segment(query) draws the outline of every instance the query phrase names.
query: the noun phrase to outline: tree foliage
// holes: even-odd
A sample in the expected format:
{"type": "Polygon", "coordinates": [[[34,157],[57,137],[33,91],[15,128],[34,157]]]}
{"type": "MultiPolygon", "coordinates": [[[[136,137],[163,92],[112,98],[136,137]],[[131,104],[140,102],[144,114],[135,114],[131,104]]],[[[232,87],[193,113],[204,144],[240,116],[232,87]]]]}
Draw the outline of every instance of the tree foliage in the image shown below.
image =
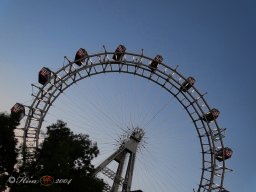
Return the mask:
{"type": "Polygon", "coordinates": [[[70,171],[75,171],[79,172],[84,175],[86,175],[92,171],[93,167],[91,164],[91,160],[98,155],[99,151],[97,147],[96,143],[92,143],[88,135],[80,134],[77,135],[72,133],[69,128],[67,128],[65,123],[61,121],[58,121],[57,124],[53,124],[53,125],[47,128],[47,134],[49,137],[45,139],[45,141],[42,146],[38,160],[38,164],[44,167],[42,170],[49,171],[50,169],[52,173],[60,173],[68,175],[70,174],[70,171]]]}
{"type": "Polygon", "coordinates": [[[9,115],[2,113],[0,115],[0,191],[4,191],[8,177],[12,174],[14,170],[14,166],[17,162],[17,158],[18,152],[16,148],[17,140],[15,139],[14,130],[19,124],[19,122],[13,117],[9,115]]]}
{"type": "Polygon", "coordinates": [[[101,192],[104,186],[103,181],[93,178],[89,176],[94,169],[93,165],[91,164],[91,160],[96,157],[99,153],[99,151],[96,143],[94,143],[90,140],[88,135],[82,134],[74,134],[67,126],[63,121],[57,121],[57,123],[53,124],[47,128],[47,136],[38,151],[34,161],[21,168],[21,170],[26,172],[28,178],[35,178],[39,179],[43,176],[48,175],[54,178],[55,180],[60,179],[66,179],[72,181],[68,184],[53,184],[49,186],[27,184],[19,185],[12,185],[12,191],[45,191],[47,188],[47,191],[52,191],[56,192],[60,191],[67,192],[65,191],[101,192]]]}

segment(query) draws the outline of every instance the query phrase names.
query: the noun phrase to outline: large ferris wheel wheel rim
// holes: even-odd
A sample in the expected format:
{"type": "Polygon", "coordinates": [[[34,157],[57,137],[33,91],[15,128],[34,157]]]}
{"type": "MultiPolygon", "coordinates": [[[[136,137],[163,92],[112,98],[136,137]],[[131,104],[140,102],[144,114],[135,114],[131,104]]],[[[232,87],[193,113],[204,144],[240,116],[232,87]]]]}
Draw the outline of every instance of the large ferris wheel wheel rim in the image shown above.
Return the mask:
{"type": "Polygon", "coordinates": [[[24,146],[30,148],[32,154],[34,149],[38,147],[39,133],[46,114],[58,96],[75,83],[92,76],[107,73],[123,73],[130,74],[147,79],[162,87],[165,90],[174,96],[186,111],[192,120],[197,132],[200,141],[202,157],[202,171],[198,189],[197,191],[205,190],[210,191],[212,190],[219,191],[223,189],[224,175],[226,170],[225,161],[217,162],[214,154],[217,149],[225,147],[221,136],[222,130],[218,125],[215,119],[211,122],[204,122],[201,118],[211,109],[204,98],[204,94],[202,94],[194,87],[194,83],[188,87],[193,91],[185,91],[181,89],[183,83],[185,83],[187,79],[177,71],[177,67],[173,68],[163,63],[161,59],[156,68],[149,67],[151,62],[151,64],[156,60],[143,55],[143,52],[140,54],[124,52],[120,60],[114,59],[115,52],[103,52],[86,56],[73,62],[69,61],[68,64],[62,67],[56,72],[51,72],[52,74],[50,78],[43,86],[31,85],[37,89],[37,94],[31,94],[35,97],[30,107],[25,124],[23,142],[24,146]],[[83,61],[80,66],[76,64],[79,61],[83,61]]]}

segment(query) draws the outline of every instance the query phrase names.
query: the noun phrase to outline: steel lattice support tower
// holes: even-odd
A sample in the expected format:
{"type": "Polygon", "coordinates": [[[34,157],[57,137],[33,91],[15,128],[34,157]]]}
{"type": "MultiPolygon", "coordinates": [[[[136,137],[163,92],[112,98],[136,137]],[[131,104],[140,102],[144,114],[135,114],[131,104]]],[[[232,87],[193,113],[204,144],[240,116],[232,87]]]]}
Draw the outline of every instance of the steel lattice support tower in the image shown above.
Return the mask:
{"type": "Polygon", "coordinates": [[[133,173],[135,162],[137,149],[140,142],[144,135],[144,131],[140,128],[136,128],[132,133],[130,137],[129,136],[129,140],[123,143],[118,150],[111,155],[96,168],[94,174],[93,172],[94,177],[97,173],[101,172],[113,180],[113,186],[112,186],[110,191],[113,192],[118,192],[120,184],[121,186],[122,184],[122,192],[130,192],[131,188],[133,173]],[[111,163],[112,161],[116,161],[118,163],[118,167],[116,173],[107,168],[107,165],[111,163]],[[122,178],[122,175],[125,169],[125,161],[128,157],[129,158],[127,168],[126,166],[125,178],[122,178]]]}

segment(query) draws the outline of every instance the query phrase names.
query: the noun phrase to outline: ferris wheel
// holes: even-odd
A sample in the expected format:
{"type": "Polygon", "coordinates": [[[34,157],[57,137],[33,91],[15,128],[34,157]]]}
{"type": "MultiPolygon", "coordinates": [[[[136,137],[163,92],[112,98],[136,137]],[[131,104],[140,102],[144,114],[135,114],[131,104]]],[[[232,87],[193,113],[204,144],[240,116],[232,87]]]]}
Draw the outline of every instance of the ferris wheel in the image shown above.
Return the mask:
{"type": "MultiPolygon", "coordinates": [[[[208,105],[204,97],[205,94],[201,94],[195,86],[196,79],[192,76],[186,77],[179,72],[177,67],[173,68],[168,65],[163,63],[163,56],[157,55],[153,58],[145,56],[143,50],[139,53],[133,53],[127,52],[125,45],[119,45],[115,51],[107,51],[105,47],[103,52],[89,55],[85,49],[81,48],[76,52],[74,62],[65,57],[67,64],[62,66],[58,71],[53,71],[44,66],[39,72],[38,77],[38,84],[32,84],[33,90],[32,94],[34,98],[32,104],[28,106],[18,103],[13,106],[11,110],[12,115],[16,115],[20,119],[26,116],[23,138],[23,144],[26,146],[28,153],[27,157],[23,157],[25,161],[30,161],[39,145],[40,139],[40,133],[44,121],[50,109],[61,95],[65,94],[66,90],[82,80],[95,78],[101,74],[127,74],[138,79],[140,78],[146,80],[165,92],[171,99],[158,108],[157,113],[153,113],[150,118],[145,121],[142,127],[133,125],[119,128],[126,134],[121,135],[118,140],[119,144],[116,150],[108,154],[96,168],[95,177],[100,172],[114,180],[112,186],[108,186],[105,190],[115,192],[121,189],[128,192],[135,190],[132,186],[135,168],[137,153],[140,147],[143,147],[144,135],[147,135],[146,127],[167,107],[172,100],[176,100],[189,117],[199,141],[201,155],[198,164],[201,168],[198,180],[194,187],[186,190],[201,192],[211,191],[222,192],[228,192],[224,185],[224,179],[225,173],[231,171],[226,165],[226,160],[230,158],[233,152],[231,148],[225,146],[223,141],[226,129],[219,126],[216,120],[220,114],[219,110],[208,105]],[[113,171],[106,166],[112,161],[119,162],[117,171],[113,171]],[[125,160],[128,160],[126,173],[122,174],[125,160]],[[27,107],[28,112],[24,112],[27,107]],[[129,158],[126,157],[129,152],[129,158]]],[[[99,112],[110,121],[114,122],[107,112],[99,112]]],[[[93,107],[99,108],[92,103],[93,107]]]]}

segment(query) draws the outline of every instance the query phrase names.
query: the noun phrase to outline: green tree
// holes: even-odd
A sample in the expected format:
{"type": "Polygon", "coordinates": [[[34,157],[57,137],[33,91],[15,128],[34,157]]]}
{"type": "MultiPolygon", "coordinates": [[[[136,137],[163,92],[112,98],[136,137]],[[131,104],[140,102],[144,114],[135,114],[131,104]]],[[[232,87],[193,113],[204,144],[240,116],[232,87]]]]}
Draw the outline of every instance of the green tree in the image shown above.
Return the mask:
{"type": "Polygon", "coordinates": [[[90,140],[88,135],[82,134],[74,134],[67,126],[63,121],[56,121],[58,122],[47,127],[47,136],[41,146],[36,156],[36,160],[29,164],[29,166],[23,167],[21,170],[25,171],[30,179],[32,177],[39,179],[43,176],[48,175],[55,179],[66,179],[72,181],[68,184],[54,184],[50,186],[34,185],[30,184],[24,185],[12,185],[12,191],[16,192],[17,191],[52,191],[56,192],[60,191],[67,192],[71,191],[96,192],[101,192],[104,186],[103,181],[93,178],[89,176],[94,169],[93,165],[91,164],[91,160],[96,157],[99,153],[99,151],[96,143],[94,143],[90,140]]]}
{"type": "Polygon", "coordinates": [[[14,168],[14,166],[17,162],[17,158],[18,152],[16,148],[17,141],[15,138],[14,130],[19,124],[19,122],[13,117],[9,115],[2,113],[0,115],[0,191],[4,191],[6,187],[7,181],[9,177],[9,175],[13,174],[14,168]]]}

